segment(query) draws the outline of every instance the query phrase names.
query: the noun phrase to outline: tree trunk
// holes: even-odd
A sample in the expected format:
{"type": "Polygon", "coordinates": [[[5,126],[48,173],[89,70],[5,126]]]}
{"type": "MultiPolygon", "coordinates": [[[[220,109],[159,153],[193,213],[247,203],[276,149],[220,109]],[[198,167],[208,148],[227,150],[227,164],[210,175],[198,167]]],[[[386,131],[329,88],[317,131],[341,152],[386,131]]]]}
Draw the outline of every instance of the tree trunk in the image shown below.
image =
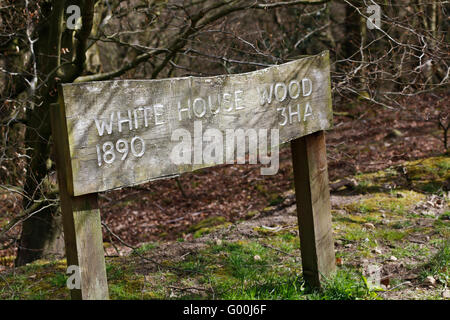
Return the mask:
{"type": "Polygon", "coordinates": [[[50,145],[49,141],[50,135],[49,107],[48,100],[38,107],[34,112],[30,111],[29,124],[26,134],[26,146],[31,159],[29,167],[27,171],[26,183],[24,189],[25,193],[30,199],[24,198],[24,209],[28,208],[36,201],[42,201],[42,202],[31,217],[24,221],[22,229],[16,262],[17,267],[39,259],[48,259],[60,257],[64,254],[64,243],[62,235],[62,227],[60,211],[56,202],[55,181],[51,174],[50,145]]]}
{"type": "Polygon", "coordinates": [[[53,207],[46,208],[25,221],[23,224],[17,258],[15,264],[18,266],[24,265],[38,259],[50,259],[62,258],[64,254],[64,240],[62,230],[61,216],[59,210],[54,210],[58,207],[51,206],[53,207]]]}
{"type": "Polygon", "coordinates": [[[346,3],[345,12],[345,23],[344,21],[345,29],[345,38],[343,48],[343,57],[351,57],[355,60],[359,58],[360,38],[361,40],[360,31],[360,16],[356,9],[346,3]]]}
{"type": "Polygon", "coordinates": [[[39,206],[23,224],[16,262],[17,267],[38,259],[60,257],[64,255],[64,245],[62,225],[62,220],[57,199],[56,179],[51,159],[52,145],[50,141],[51,134],[50,111],[50,105],[58,100],[57,81],[71,82],[83,72],[85,66],[86,42],[91,31],[95,0],[54,0],[42,6],[42,25],[38,26],[36,48],[37,75],[47,83],[39,83],[38,90],[33,93],[33,105],[28,108],[26,116],[27,126],[25,138],[26,150],[30,160],[28,168],[24,190],[28,197],[24,199],[24,210],[39,202],[39,206]],[[72,4],[83,6],[81,11],[83,20],[82,28],[74,34],[71,30],[64,30],[64,19],[65,9],[72,4]],[[69,53],[64,54],[64,61],[72,61],[72,64],[61,67],[62,43],[69,53]]]}
{"type": "MultiPolygon", "coordinates": [[[[27,124],[25,139],[25,145],[30,161],[26,175],[26,180],[24,188],[25,193],[28,197],[24,197],[24,210],[38,201],[42,203],[23,224],[16,261],[16,265],[20,266],[38,259],[64,255],[64,248],[62,234],[62,226],[54,189],[56,179],[51,178],[52,167],[50,157],[51,143],[50,145],[51,128],[49,112],[50,104],[57,101],[56,81],[55,76],[51,76],[46,84],[41,86],[34,94],[33,105],[28,108],[26,116],[27,124]]],[[[35,47],[37,70],[42,79],[59,66],[62,29],[62,23],[65,5],[65,1],[54,0],[52,4],[48,4],[43,10],[44,16],[38,33],[39,37],[35,47]]]]}

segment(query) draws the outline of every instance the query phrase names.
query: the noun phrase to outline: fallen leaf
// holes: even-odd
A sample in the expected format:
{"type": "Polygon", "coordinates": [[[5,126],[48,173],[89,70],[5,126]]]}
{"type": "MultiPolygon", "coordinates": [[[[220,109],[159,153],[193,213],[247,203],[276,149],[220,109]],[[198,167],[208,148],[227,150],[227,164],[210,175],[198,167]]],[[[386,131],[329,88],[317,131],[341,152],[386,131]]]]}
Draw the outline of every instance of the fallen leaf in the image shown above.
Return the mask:
{"type": "Polygon", "coordinates": [[[388,277],[384,277],[386,278],[382,278],[380,281],[380,283],[386,287],[388,287],[390,283],[390,278],[388,277]]]}
{"type": "Polygon", "coordinates": [[[364,226],[369,229],[375,229],[375,228],[374,224],[370,223],[365,223],[364,226]]]}
{"type": "Polygon", "coordinates": [[[436,283],[436,279],[432,276],[427,276],[424,282],[425,284],[434,286],[436,283]]]}
{"type": "Polygon", "coordinates": [[[382,254],[382,253],[381,249],[377,248],[376,248],[372,251],[377,254],[382,254]]]}
{"type": "Polygon", "coordinates": [[[398,258],[394,256],[390,256],[389,260],[392,261],[397,261],[398,259],[398,258]]]}
{"type": "Polygon", "coordinates": [[[445,299],[450,299],[450,290],[448,289],[444,290],[442,293],[442,297],[445,299]]]}

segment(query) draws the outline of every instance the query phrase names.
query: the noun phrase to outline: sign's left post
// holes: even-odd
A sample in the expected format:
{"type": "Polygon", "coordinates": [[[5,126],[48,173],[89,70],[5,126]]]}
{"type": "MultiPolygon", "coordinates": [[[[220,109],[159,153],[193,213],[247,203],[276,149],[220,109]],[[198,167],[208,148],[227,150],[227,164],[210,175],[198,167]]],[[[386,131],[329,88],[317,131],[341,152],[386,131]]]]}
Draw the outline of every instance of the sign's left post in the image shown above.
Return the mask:
{"type": "Polygon", "coordinates": [[[67,266],[76,266],[79,278],[78,285],[71,290],[71,299],[96,300],[102,300],[109,299],[103,243],[100,214],[97,193],[89,194],[75,197],[70,194],[68,187],[71,177],[67,174],[71,172],[67,125],[63,101],[60,99],[59,103],[51,105],[51,120],[53,141],[55,150],[56,165],[58,176],[60,203],[62,215],[67,262],[67,266]]]}

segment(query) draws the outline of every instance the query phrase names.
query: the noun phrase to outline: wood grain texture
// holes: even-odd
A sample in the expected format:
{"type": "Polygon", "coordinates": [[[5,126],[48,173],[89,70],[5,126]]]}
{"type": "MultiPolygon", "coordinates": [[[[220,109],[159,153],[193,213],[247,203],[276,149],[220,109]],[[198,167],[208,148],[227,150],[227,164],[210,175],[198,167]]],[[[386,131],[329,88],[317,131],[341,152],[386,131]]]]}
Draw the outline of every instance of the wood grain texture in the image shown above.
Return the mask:
{"type": "Polygon", "coordinates": [[[76,196],[139,184],[152,180],[176,175],[221,163],[175,164],[170,158],[170,154],[179,141],[172,141],[173,131],[183,128],[190,132],[194,139],[194,122],[201,122],[203,131],[210,128],[218,129],[225,136],[226,129],[279,129],[279,144],[284,143],[317,131],[329,129],[332,124],[331,96],[328,52],[250,73],[201,78],[192,77],[158,80],[131,80],[65,84],[60,87],[61,103],[64,107],[64,119],[67,131],[62,133],[67,141],[63,151],[69,153],[63,170],[67,173],[67,189],[70,194],[76,196]],[[104,156],[114,148],[114,162],[111,154],[104,156]],[[118,149],[124,151],[126,144],[129,152],[119,153],[118,149]],[[145,144],[145,151],[141,156],[142,144],[145,144]],[[182,110],[190,105],[189,111],[182,110]],[[130,150],[133,141],[134,151],[130,150]],[[267,98],[270,94],[270,104],[267,98]]]}
{"type": "Polygon", "coordinates": [[[328,178],[325,138],[324,131],[320,131],[304,137],[291,141],[291,145],[296,199],[303,272],[306,281],[313,287],[319,287],[323,278],[332,274],[335,269],[335,260],[334,245],[332,233],[331,208],[328,178]]]}
{"type": "Polygon", "coordinates": [[[79,267],[81,279],[80,288],[71,290],[71,299],[96,300],[109,299],[103,244],[100,215],[98,204],[97,194],[91,194],[75,197],[70,195],[67,189],[66,172],[68,159],[64,159],[66,155],[63,151],[67,146],[66,136],[61,133],[66,131],[63,127],[65,126],[63,110],[58,104],[54,104],[51,109],[52,129],[56,158],[61,208],[63,220],[64,236],[66,249],[67,265],[74,265],[79,267]]]}

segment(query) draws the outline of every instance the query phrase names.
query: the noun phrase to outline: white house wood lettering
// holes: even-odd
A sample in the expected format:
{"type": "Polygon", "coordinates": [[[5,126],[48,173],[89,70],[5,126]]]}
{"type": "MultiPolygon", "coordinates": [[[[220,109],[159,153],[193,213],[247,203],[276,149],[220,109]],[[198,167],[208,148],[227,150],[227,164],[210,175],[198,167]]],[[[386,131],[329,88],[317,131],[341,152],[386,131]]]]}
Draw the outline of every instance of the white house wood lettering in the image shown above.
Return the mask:
{"type": "MultiPolygon", "coordinates": [[[[283,126],[296,122],[305,121],[314,115],[310,102],[301,103],[301,97],[311,96],[313,89],[313,83],[311,79],[305,78],[300,81],[295,79],[286,84],[282,82],[274,83],[257,87],[261,106],[269,106],[273,103],[285,101],[289,95],[290,103],[286,106],[277,107],[280,120],[278,125],[283,126]]],[[[114,129],[121,133],[125,130],[138,132],[140,129],[147,128],[152,125],[157,126],[163,126],[168,122],[163,119],[165,105],[159,103],[152,106],[143,106],[123,111],[112,112],[108,120],[94,119],[99,137],[112,135],[114,129]]],[[[215,115],[221,112],[227,113],[245,109],[245,91],[237,90],[232,93],[225,92],[214,97],[210,95],[206,97],[195,97],[192,103],[190,97],[185,101],[177,101],[178,118],[181,122],[185,118],[202,119],[208,112],[215,115]]],[[[124,161],[130,153],[135,157],[142,157],[146,151],[144,138],[135,135],[130,142],[121,138],[116,141],[107,141],[101,146],[96,144],[99,168],[104,163],[110,164],[117,159],[124,161]],[[116,157],[116,152],[120,154],[120,157],[116,157]],[[138,142],[139,147],[135,147],[138,142]]]]}

